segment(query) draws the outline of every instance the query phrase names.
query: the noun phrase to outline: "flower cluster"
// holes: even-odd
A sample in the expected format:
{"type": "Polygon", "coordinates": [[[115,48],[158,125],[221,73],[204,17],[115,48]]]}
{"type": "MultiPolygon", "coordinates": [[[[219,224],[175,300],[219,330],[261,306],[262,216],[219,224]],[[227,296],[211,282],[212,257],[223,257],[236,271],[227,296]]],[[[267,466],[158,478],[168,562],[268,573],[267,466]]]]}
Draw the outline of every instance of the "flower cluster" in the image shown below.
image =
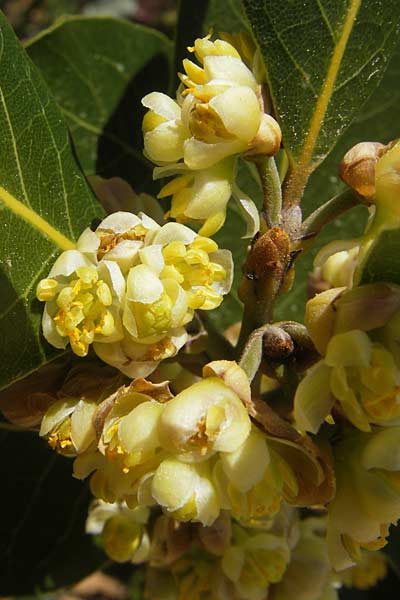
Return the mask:
{"type": "Polygon", "coordinates": [[[325,539],[326,517],[311,517],[301,520],[299,512],[283,504],[278,514],[266,521],[261,528],[250,527],[230,517],[228,512],[222,512],[212,526],[203,528],[190,524],[183,524],[167,516],[158,516],[153,525],[146,523],[147,515],[143,509],[129,509],[120,502],[112,505],[97,501],[91,505],[86,527],[88,533],[100,535],[103,547],[110,557],[120,562],[147,563],[144,597],[153,600],[177,600],[189,598],[197,600],[264,600],[270,595],[278,600],[291,600],[297,594],[301,600],[338,600],[338,590],[343,584],[362,589],[373,587],[386,573],[386,562],[383,554],[362,552],[360,566],[345,569],[340,575],[332,572],[325,539]]]}
{"type": "Polygon", "coordinates": [[[198,235],[182,224],[170,223],[161,226],[141,212],[139,216],[125,212],[116,212],[104,219],[94,231],[86,229],[77,242],[76,249],[66,251],[56,260],[47,278],[40,281],[37,288],[37,299],[46,302],[43,318],[43,333],[48,342],[57,348],[64,348],[69,343],[73,352],[79,356],[86,356],[91,343],[98,356],[130,377],[146,376],[153,371],[161,360],[175,355],[189,338],[185,326],[192,321],[195,309],[210,310],[218,306],[230,288],[232,279],[232,263],[230,251],[220,250],[214,241],[198,235]]]}
{"type": "MultiPolygon", "coordinates": [[[[367,144],[367,182],[351,164],[360,149],[348,152],[341,169],[342,177],[362,195],[370,213],[367,228],[360,238],[332,243],[321,249],[315,260],[315,273],[325,289],[307,302],[304,326],[290,321],[258,328],[249,338],[238,366],[233,348],[221,333],[209,331],[208,346],[197,353],[191,326],[196,312],[216,309],[232,286],[233,272],[232,255],[209,238],[224,225],[228,200],[233,196],[245,214],[254,242],[246,262],[244,282],[252,291],[245,305],[269,319],[258,290],[274,295],[285,288],[295,250],[290,212],[285,225],[261,229],[258,210],[236,185],[236,163],[239,156],[265,165],[280,148],[280,126],[266,110],[256,52],[240,37],[230,36],[212,41],[208,35],[189,49],[196,60],[185,59],[175,100],[157,91],[144,96],[144,153],[155,165],[154,178],[175,177],[160,190],[159,198],[172,196],[169,221],[161,225],[143,212],[115,212],[82,233],[74,249],[63,252],[37,287],[37,300],[44,302],[43,335],[50,344],[84,358],[92,351],[109,366],[73,366],[67,378],[51,371],[45,401],[35,404],[35,414],[28,414],[32,399],[21,413],[6,406],[16,423],[37,428],[52,449],[74,459],[73,472],[77,479],[89,478],[94,499],[87,523],[87,532],[99,536],[106,553],[117,562],[148,563],[145,596],[151,600],[265,600],[270,593],[274,600],[337,600],[337,587],[350,584],[365,589],[384,575],[387,566],[381,554],[367,554],[384,546],[390,525],[400,519],[400,286],[394,283],[363,282],[363,268],[383,232],[399,227],[400,145],[367,144]],[[318,516],[305,516],[298,508],[318,509],[318,516]],[[228,360],[213,360],[222,347],[228,360]],[[199,234],[184,224],[188,221],[200,226],[199,234]]],[[[120,194],[129,205],[134,195],[120,180],[110,184],[98,179],[93,184],[108,206],[118,204],[120,194]]],[[[160,209],[155,199],[140,197],[150,211],[160,209]]]]}
{"type": "Polygon", "coordinates": [[[234,165],[236,155],[257,156],[270,156],[276,154],[280,147],[281,135],[278,123],[265,111],[261,88],[253,70],[247,66],[236,48],[230,42],[219,39],[213,42],[207,37],[196,40],[191,50],[198,62],[187,59],[183,60],[184,74],[179,75],[182,83],[177,92],[177,99],[173,100],[164,94],[153,92],[143,98],[142,103],[149,110],[143,119],[144,147],[146,156],[158,166],[153,173],[156,178],[178,174],[177,178],[165,185],[159,194],[160,198],[172,196],[170,215],[179,222],[193,221],[202,223],[200,235],[212,235],[221,228],[225,220],[227,204],[232,194],[240,200],[240,193],[235,184],[234,165]]]}
{"type": "Polygon", "coordinates": [[[91,474],[91,489],[96,497],[107,502],[126,502],[129,507],[158,505],[165,513],[181,521],[199,522],[206,526],[211,525],[223,510],[229,510],[238,518],[249,521],[268,518],[278,511],[283,498],[292,500],[298,492],[296,476],[276,447],[268,444],[265,434],[251,423],[244,399],[250,397],[249,384],[243,371],[234,362],[211,363],[205,368],[204,377],[175,396],[171,394],[166,383],[155,384],[138,378],[128,386],[123,386],[100,403],[77,397],[58,401],[47,410],[42,421],[40,433],[55,450],[75,458],[74,473],[77,478],[83,478],[91,474]]]}
{"type": "Polygon", "coordinates": [[[336,493],[328,507],[327,544],[330,562],[338,571],[361,561],[363,549],[376,550],[386,545],[390,524],[396,524],[400,516],[399,474],[398,449],[400,445],[400,358],[399,351],[400,287],[393,283],[380,282],[360,284],[364,267],[382,233],[399,226],[397,202],[400,187],[399,142],[386,148],[381,145],[360,145],[351,150],[344,161],[345,166],[361,150],[373,154],[373,165],[367,171],[369,178],[365,184],[348,169],[344,169],[346,181],[368,198],[370,215],[365,233],[356,240],[334,242],[321,250],[315,261],[321,276],[332,287],[309,300],[306,309],[306,325],[321,359],[309,369],[297,388],[294,403],[294,417],[299,430],[317,434],[324,423],[332,430],[336,493]]]}

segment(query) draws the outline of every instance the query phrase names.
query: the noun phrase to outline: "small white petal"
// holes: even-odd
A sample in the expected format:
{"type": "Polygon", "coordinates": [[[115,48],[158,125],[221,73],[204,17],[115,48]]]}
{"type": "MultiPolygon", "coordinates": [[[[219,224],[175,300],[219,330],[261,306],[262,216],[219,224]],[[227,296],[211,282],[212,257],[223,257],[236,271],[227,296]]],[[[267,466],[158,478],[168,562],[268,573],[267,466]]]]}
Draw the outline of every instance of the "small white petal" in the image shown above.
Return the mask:
{"type": "Polygon", "coordinates": [[[96,254],[99,246],[100,245],[100,241],[97,235],[90,228],[86,228],[79,238],[76,245],[77,249],[81,252],[89,254],[96,254]]]}
{"type": "Polygon", "coordinates": [[[87,267],[93,267],[94,265],[86,256],[77,250],[67,250],[60,255],[57,259],[49,273],[48,278],[56,277],[58,275],[66,276],[70,276],[76,269],[82,266],[87,267]]]}
{"type": "Polygon", "coordinates": [[[130,270],[127,281],[127,298],[129,301],[138,302],[146,304],[151,304],[157,300],[160,297],[164,290],[163,286],[160,280],[148,266],[144,265],[138,265],[130,270]]]}
{"type": "Polygon", "coordinates": [[[48,342],[53,346],[60,349],[64,349],[67,344],[67,339],[59,335],[56,329],[55,323],[52,316],[48,313],[48,303],[46,303],[42,319],[42,327],[43,335],[48,342]]]}
{"type": "Polygon", "coordinates": [[[171,223],[166,224],[159,230],[154,238],[153,243],[155,244],[159,244],[163,246],[173,241],[180,241],[186,244],[190,244],[198,235],[192,230],[190,228],[178,223],[171,223]]]}
{"type": "Polygon", "coordinates": [[[106,260],[102,260],[99,265],[98,270],[99,274],[99,278],[105,281],[111,288],[118,300],[122,302],[125,292],[125,280],[117,263],[110,261],[106,260]]]}
{"type": "Polygon", "coordinates": [[[142,102],[143,106],[152,110],[157,114],[169,120],[179,119],[181,110],[178,104],[166,94],[159,92],[152,92],[143,97],[142,102]]]}
{"type": "Polygon", "coordinates": [[[220,265],[225,269],[226,275],[225,279],[213,283],[213,287],[219,294],[223,295],[228,294],[232,286],[234,274],[234,265],[232,255],[230,251],[225,249],[220,249],[210,254],[210,260],[220,265]]]}
{"type": "Polygon", "coordinates": [[[107,216],[101,223],[97,229],[100,230],[110,230],[116,233],[123,233],[131,229],[140,224],[140,219],[134,214],[130,212],[118,211],[107,216]]]}
{"type": "Polygon", "coordinates": [[[144,134],[144,149],[145,153],[153,162],[160,163],[164,163],[175,162],[179,160],[183,157],[183,143],[186,137],[186,132],[181,122],[176,122],[175,121],[162,123],[153,130],[144,134]]]}
{"type": "Polygon", "coordinates": [[[156,275],[160,274],[165,265],[165,264],[162,252],[162,245],[158,244],[153,244],[150,246],[148,246],[139,251],[141,262],[149,267],[156,275]]]}

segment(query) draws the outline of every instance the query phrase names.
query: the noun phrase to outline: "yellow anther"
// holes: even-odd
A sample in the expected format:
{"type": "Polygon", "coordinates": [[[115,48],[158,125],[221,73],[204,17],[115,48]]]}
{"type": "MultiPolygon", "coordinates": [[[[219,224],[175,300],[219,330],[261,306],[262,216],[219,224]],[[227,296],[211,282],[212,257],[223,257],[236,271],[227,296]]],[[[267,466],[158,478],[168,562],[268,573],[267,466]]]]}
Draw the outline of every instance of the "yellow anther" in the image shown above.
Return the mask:
{"type": "Polygon", "coordinates": [[[55,297],[57,289],[58,284],[56,280],[52,279],[44,279],[39,282],[37,288],[36,295],[39,301],[50,301],[55,297]]]}
{"type": "Polygon", "coordinates": [[[201,309],[206,300],[206,295],[204,291],[200,289],[201,290],[197,290],[194,292],[188,292],[188,306],[193,310],[201,309]]]}
{"type": "Polygon", "coordinates": [[[79,324],[84,318],[84,314],[82,310],[79,306],[73,306],[66,314],[64,322],[64,326],[66,330],[72,329],[76,328],[79,324]]]}
{"type": "Polygon", "coordinates": [[[73,288],[68,286],[65,286],[60,292],[58,296],[56,301],[58,306],[62,309],[66,311],[68,311],[71,305],[71,304],[75,298],[75,294],[73,288]]]}
{"type": "Polygon", "coordinates": [[[197,65],[192,61],[188,59],[183,59],[183,67],[187,75],[191,81],[195,84],[202,84],[206,83],[206,78],[205,74],[204,69],[197,65]]]}

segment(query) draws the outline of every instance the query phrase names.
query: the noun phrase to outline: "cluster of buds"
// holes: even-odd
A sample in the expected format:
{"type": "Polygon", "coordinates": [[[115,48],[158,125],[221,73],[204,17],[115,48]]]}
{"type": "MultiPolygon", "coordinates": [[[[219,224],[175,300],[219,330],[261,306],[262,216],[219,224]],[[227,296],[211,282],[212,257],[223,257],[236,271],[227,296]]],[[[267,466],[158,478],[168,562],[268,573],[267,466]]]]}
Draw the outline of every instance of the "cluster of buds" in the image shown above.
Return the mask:
{"type": "MultiPolygon", "coordinates": [[[[182,85],[178,88],[176,101],[161,93],[153,92],[143,98],[142,103],[149,110],[143,119],[144,147],[146,156],[157,165],[153,175],[157,178],[176,174],[180,175],[164,187],[159,194],[160,198],[172,196],[170,216],[179,222],[192,221],[201,223],[200,235],[212,235],[222,227],[226,216],[226,207],[231,195],[239,199],[240,193],[235,184],[235,157],[239,155],[252,156],[272,156],[278,152],[281,140],[280,127],[273,117],[265,112],[261,86],[256,77],[254,65],[247,66],[233,43],[220,39],[213,42],[207,37],[196,40],[191,51],[199,63],[187,59],[183,60],[184,74],[180,75],[182,85]]],[[[243,202],[239,205],[243,210],[243,202]]]]}
{"type": "Polygon", "coordinates": [[[161,226],[143,213],[116,212],[104,219],[94,231],[87,229],[81,235],[74,250],[67,250],[57,259],[47,278],[40,281],[37,288],[37,299],[46,302],[43,318],[43,333],[48,342],[57,348],[65,348],[68,343],[75,354],[82,357],[87,355],[90,345],[101,359],[131,377],[144,377],[153,371],[161,360],[175,355],[189,338],[185,326],[192,321],[196,309],[209,310],[218,307],[231,285],[233,268],[230,251],[220,250],[214,241],[198,235],[184,225],[171,222],[161,226]]]}

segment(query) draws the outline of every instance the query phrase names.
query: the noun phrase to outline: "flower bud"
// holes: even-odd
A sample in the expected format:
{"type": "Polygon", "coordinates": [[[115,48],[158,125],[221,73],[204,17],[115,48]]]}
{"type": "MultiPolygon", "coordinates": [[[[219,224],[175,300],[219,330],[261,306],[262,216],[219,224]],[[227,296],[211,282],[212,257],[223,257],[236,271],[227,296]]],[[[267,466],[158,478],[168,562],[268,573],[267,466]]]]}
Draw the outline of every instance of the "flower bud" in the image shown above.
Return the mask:
{"type": "Polygon", "coordinates": [[[142,507],[129,509],[125,503],[118,503],[110,504],[96,499],[91,505],[86,523],[86,532],[93,535],[101,535],[101,543],[107,555],[116,562],[123,562],[130,561],[136,564],[146,560],[149,553],[150,544],[148,535],[144,526],[149,518],[149,509],[142,507]]]}
{"type": "Polygon", "coordinates": [[[352,147],[345,155],[340,165],[340,176],[345,183],[357,191],[361,195],[367,198],[372,198],[375,194],[375,171],[378,160],[382,154],[385,145],[375,142],[361,142],[352,147]]]}

